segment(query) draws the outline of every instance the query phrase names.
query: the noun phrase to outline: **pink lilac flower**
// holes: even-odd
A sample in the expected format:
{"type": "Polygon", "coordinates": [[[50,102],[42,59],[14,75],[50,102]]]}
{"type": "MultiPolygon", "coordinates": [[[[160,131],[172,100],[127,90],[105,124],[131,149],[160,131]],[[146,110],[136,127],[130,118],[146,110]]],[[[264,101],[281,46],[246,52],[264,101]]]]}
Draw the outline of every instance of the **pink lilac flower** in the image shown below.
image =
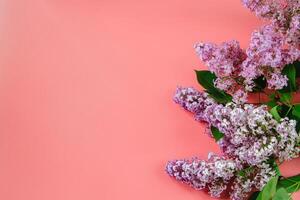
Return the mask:
{"type": "Polygon", "coordinates": [[[268,86],[269,88],[277,90],[281,89],[286,86],[287,86],[287,83],[288,79],[286,75],[284,75],[277,73],[272,73],[271,78],[267,80],[268,86]]]}
{"type": "Polygon", "coordinates": [[[234,90],[234,86],[236,85],[236,81],[232,78],[228,77],[229,78],[217,78],[214,82],[214,86],[219,89],[225,91],[230,91],[234,90]]]}
{"type": "Polygon", "coordinates": [[[242,64],[242,70],[240,74],[245,80],[245,88],[250,91],[252,90],[253,86],[253,79],[254,79],[262,75],[266,77],[268,84],[268,88],[273,89],[281,89],[286,85],[287,78],[281,75],[280,76],[281,71],[284,67],[284,66],[293,62],[300,59],[300,50],[293,48],[284,48],[284,39],[281,34],[275,31],[273,26],[268,25],[263,27],[259,31],[254,31],[251,38],[250,45],[246,52],[248,57],[242,64]]]}
{"type": "Polygon", "coordinates": [[[243,4],[253,12],[255,12],[257,16],[267,18],[271,18],[277,11],[282,9],[283,8],[282,1],[278,0],[242,0],[243,4]]]}
{"type": "Polygon", "coordinates": [[[270,19],[275,29],[283,35],[287,43],[293,46],[299,47],[299,40],[300,42],[299,34],[299,30],[300,0],[242,0],[243,4],[253,12],[255,12],[257,16],[264,18],[270,19]]]}
{"type": "Polygon", "coordinates": [[[287,32],[287,43],[291,45],[299,48],[300,44],[300,14],[294,16],[291,21],[289,30],[287,32]]]}
{"type": "Polygon", "coordinates": [[[243,89],[240,89],[236,91],[233,96],[233,102],[237,103],[238,104],[242,104],[246,103],[248,95],[243,89]]]}
{"type": "Polygon", "coordinates": [[[246,56],[244,52],[240,47],[238,42],[234,40],[226,42],[225,42],[218,46],[218,45],[210,43],[199,43],[195,45],[195,48],[196,52],[201,60],[207,65],[210,71],[214,73],[218,77],[224,77],[229,76],[239,71],[239,66],[245,58],[245,56],[246,56]]]}

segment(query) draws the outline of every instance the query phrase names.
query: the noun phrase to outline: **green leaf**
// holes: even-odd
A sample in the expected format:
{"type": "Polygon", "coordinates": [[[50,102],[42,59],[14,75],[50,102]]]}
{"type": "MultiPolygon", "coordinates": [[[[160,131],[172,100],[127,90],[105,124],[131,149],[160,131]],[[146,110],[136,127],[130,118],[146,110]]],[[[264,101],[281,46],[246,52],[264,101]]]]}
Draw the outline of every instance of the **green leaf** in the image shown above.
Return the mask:
{"type": "Polygon", "coordinates": [[[223,104],[225,104],[232,101],[232,97],[231,96],[227,94],[222,92],[222,91],[215,89],[211,90],[206,90],[206,91],[209,95],[212,98],[217,102],[223,104]]]}
{"type": "Polygon", "coordinates": [[[216,76],[212,73],[209,71],[204,70],[202,71],[195,71],[197,76],[198,83],[202,85],[204,88],[208,90],[215,89],[214,82],[214,81],[216,78],[216,76]]]}
{"type": "Polygon", "coordinates": [[[281,173],[279,167],[276,162],[274,162],[273,167],[275,170],[277,176],[281,176],[281,173]]]}
{"type": "Polygon", "coordinates": [[[205,88],[207,93],[214,99],[218,102],[221,103],[226,103],[231,102],[232,98],[231,96],[223,91],[222,91],[214,86],[214,82],[216,78],[216,76],[212,73],[209,71],[204,70],[202,71],[195,71],[197,76],[197,80],[200,85],[202,85],[203,88],[205,88]]]}
{"type": "Polygon", "coordinates": [[[287,189],[285,190],[289,193],[292,193],[298,191],[300,188],[300,175],[295,175],[297,176],[290,177],[283,179],[279,180],[278,183],[278,187],[283,187],[281,188],[287,189]]]}
{"type": "Polygon", "coordinates": [[[225,136],[224,135],[222,132],[221,132],[215,127],[211,126],[211,131],[213,136],[216,141],[218,141],[225,136]]]}
{"type": "Polygon", "coordinates": [[[296,83],[296,69],[294,64],[288,64],[290,65],[286,65],[282,71],[282,74],[287,76],[288,80],[288,85],[281,90],[279,91],[284,92],[292,92],[297,90],[296,83]]]}
{"type": "Polygon", "coordinates": [[[278,121],[280,121],[281,117],[278,112],[278,105],[274,107],[270,110],[270,112],[274,118],[278,121]]]}
{"type": "Polygon", "coordinates": [[[277,176],[281,176],[281,173],[279,167],[276,162],[276,159],[273,157],[272,157],[268,159],[267,162],[275,171],[277,176]]]}
{"type": "Polygon", "coordinates": [[[253,89],[254,92],[259,92],[263,91],[267,84],[267,82],[265,78],[263,77],[265,76],[262,76],[258,77],[258,78],[254,80],[255,85],[253,89]]]}
{"type": "Polygon", "coordinates": [[[273,195],[274,196],[276,192],[276,187],[278,180],[278,176],[271,178],[267,184],[265,185],[263,189],[259,194],[257,198],[257,200],[268,200],[272,199],[273,195]]]}
{"type": "Polygon", "coordinates": [[[295,104],[293,108],[292,114],[296,117],[300,119],[300,104],[295,104]]]}
{"type": "Polygon", "coordinates": [[[286,200],[290,199],[290,197],[288,193],[284,188],[281,188],[277,190],[272,200],[286,200]]]}
{"type": "Polygon", "coordinates": [[[273,93],[269,95],[269,101],[265,103],[268,107],[272,108],[276,106],[277,104],[277,100],[278,100],[275,95],[274,93],[273,93]]]}
{"type": "Polygon", "coordinates": [[[292,64],[295,66],[296,72],[296,77],[300,77],[300,61],[296,61],[292,64]]]}
{"type": "Polygon", "coordinates": [[[289,105],[291,101],[292,95],[289,91],[288,93],[280,93],[280,100],[281,102],[289,105]]]}

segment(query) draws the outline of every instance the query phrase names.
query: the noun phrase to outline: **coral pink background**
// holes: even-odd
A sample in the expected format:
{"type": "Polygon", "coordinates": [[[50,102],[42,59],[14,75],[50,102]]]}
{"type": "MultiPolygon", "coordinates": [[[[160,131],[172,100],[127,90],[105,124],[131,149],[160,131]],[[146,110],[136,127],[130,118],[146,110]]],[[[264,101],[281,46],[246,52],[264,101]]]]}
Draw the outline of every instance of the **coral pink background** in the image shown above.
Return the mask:
{"type": "MultiPolygon", "coordinates": [[[[192,70],[204,67],[197,58],[192,45],[199,40],[218,42],[235,38],[240,41],[243,47],[247,46],[251,31],[261,23],[255,16],[242,6],[239,0],[150,0],[26,0],[1,0],[0,5],[0,173],[0,199],[7,200],[150,200],[162,199],[183,200],[210,199],[205,193],[195,191],[169,178],[164,172],[164,166],[167,160],[197,156],[205,159],[209,151],[219,152],[216,144],[203,133],[203,126],[193,120],[192,116],[173,103],[172,96],[177,85],[198,87],[192,70]]],[[[283,166],[284,174],[292,175],[300,171],[298,159],[283,166]]],[[[296,195],[295,199],[300,199],[300,195],[296,195]]]]}

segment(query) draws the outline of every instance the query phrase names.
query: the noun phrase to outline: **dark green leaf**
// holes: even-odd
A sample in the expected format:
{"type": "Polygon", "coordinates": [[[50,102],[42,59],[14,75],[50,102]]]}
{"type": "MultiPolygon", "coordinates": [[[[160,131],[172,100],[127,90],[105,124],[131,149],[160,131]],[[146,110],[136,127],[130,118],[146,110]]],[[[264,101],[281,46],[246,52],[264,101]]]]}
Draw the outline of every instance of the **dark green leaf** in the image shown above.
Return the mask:
{"type": "Polygon", "coordinates": [[[295,66],[296,72],[296,77],[300,77],[300,61],[296,61],[292,64],[295,66]]]}
{"type": "Polygon", "coordinates": [[[267,83],[265,78],[263,77],[265,76],[262,76],[258,77],[258,78],[254,80],[255,85],[253,89],[254,92],[261,92],[266,87],[267,83]]]}
{"type": "Polygon", "coordinates": [[[196,71],[197,79],[199,84],[201,84],[204,88],[208,90],[215,89],[214,82],[214,81],[216,78],[216,76],[214,74],[209,71],[202,70],[204,71],[196,71]]]}
{"type": "Polygon", "coordinates": [[[290,197],[288,193],[284,188],[281,188],[277,190],[272,200],[286,200],[290,199],[290,197]]]}
{"type": "Polygon", "coordinates": [[[224,134],[221,132],[216,128],[212,126],[211,127],[211,131],[213,136],[216,141],[220,141],[219,140],[224,137],[224,134]]]}
{"type": "Polygon", "coordinates": [[[216,76],[212,73],[210,71],[206,71],[204,70],[202,71],[196,71],[197,79],[198,83],[204,88],[205,88],[207,93],[214,99],[218,102],[221,103],[226,103],[231,102],[232,98],[231,96],[223,91],[219,90],[220,89],[215,88],[214,83],[216,76]]]}
{"type": "Polygon", "coordinates": [[[296,117],[300,119],[300,104],[295,104],[293,108],[292,114],[296,117]]]}
{"type": "Polygon", "coordinates": [[[270,110],[270,112],[274,118],[278,121],[280,121],[281,117],[278,112],[278,105],[274,107],[270,110]]]}
{"type": "Polygon", "coordinates": [[[286,104],[290,104],[291,98],[292,98],[292,94],[289,92],[285,93],[280,93],[280,100],[281,102],[286,104]]]}
{"type": "Polygon", "coordinates": [[[281,188],[287,189],[285,190],[289,193],[292,193],[298,191],[300,188],[300,175],[296,175],[296,176],[285,178],[278,181],[278,187],[283,187],[281,188]]]}

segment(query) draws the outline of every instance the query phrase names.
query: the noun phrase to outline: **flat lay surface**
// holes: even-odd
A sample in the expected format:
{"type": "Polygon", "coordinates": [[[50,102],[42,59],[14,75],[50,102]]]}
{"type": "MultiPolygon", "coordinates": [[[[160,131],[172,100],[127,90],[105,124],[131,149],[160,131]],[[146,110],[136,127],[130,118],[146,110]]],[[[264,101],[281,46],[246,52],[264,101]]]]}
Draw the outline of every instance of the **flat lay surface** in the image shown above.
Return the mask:
{"type": "MultiPolygon", "coordinates": [[[[238,40],[243,48],[247,47],[251,32],[263,23],[257,18],[237,0],[185,0],[162,1],[130,0],[126,1],[110,0],[97,1],[63,0],[1,0],[0,5],[0,159],[0,199],[11,200],[97,200],[143,199],[186,200],[212,199],[205,193],[194,190],[171,179],[164,171],[167,160],[193,157],[206,158],[209,152],[220,152],[216,143],[205,134],[205,125],[194,121],[193,116],[171,101],[177,85],[192,86],[199,89],[193,69],[206,69],[194,52],[193,45],[200,41],[220,42],[233,39],[238,40]]],[[[281,165],[283,175],[291,176],[300,173],[300,158],[281,165]]],[[[295,193],[294,200],[300,199],[300,193],[295,193]]]]}

